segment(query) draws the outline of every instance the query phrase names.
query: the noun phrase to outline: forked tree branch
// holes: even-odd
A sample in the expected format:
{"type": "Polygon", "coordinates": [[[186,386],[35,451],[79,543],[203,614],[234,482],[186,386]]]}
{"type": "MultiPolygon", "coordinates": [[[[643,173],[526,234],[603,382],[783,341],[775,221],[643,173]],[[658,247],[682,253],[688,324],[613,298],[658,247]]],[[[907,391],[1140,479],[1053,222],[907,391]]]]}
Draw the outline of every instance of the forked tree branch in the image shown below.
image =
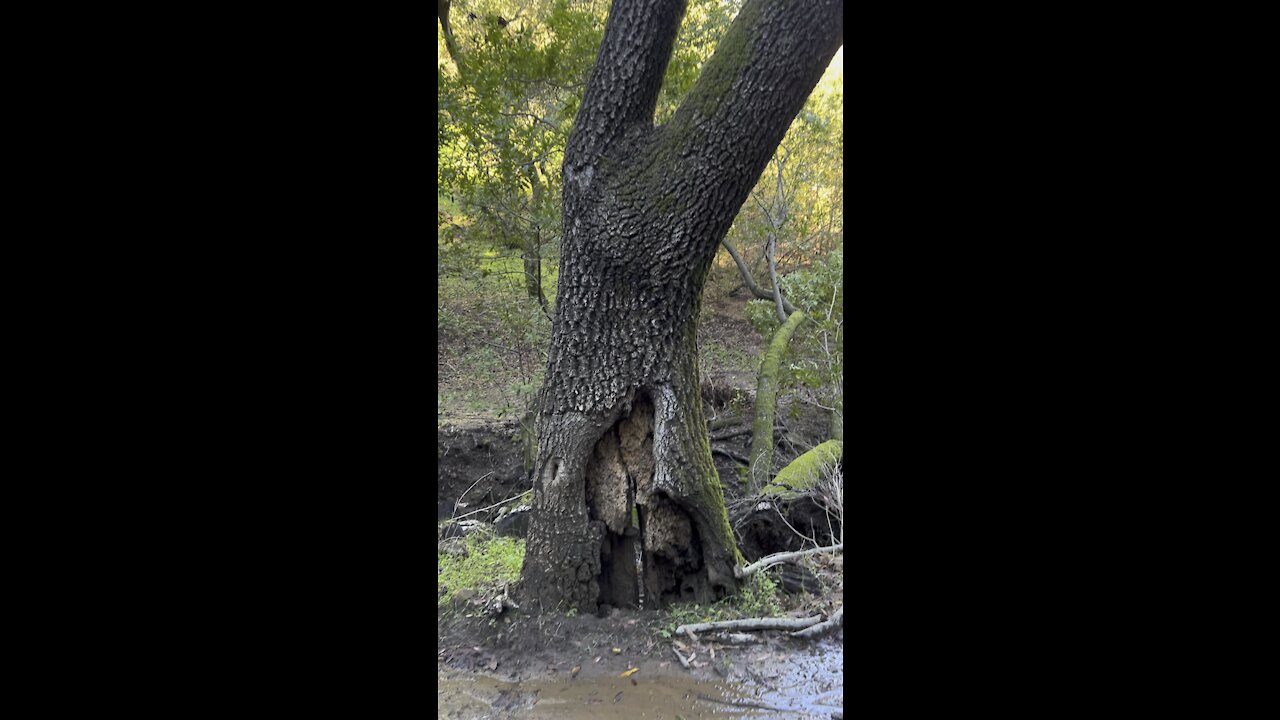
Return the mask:
{"type": "MultiPolygon", "coordinates": [[[[756,297],[760,299],[772,300],[775,296],[772,288],[766,289],[756,284],[747,265],[736,249],[726,238],[722,244],[734,260],[749,291],[756,297]]],[[[789,315],[795,312],[796,308],[784,296],[782,305],[789,315]]]]}

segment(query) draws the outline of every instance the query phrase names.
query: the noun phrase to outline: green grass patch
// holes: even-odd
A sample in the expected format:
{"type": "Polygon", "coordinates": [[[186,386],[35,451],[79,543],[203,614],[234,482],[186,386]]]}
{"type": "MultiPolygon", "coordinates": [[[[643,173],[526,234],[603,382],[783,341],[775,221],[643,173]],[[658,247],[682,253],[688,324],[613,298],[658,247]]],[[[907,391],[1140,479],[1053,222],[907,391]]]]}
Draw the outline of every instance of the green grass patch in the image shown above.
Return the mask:
{"type": "Polygon", "coordinates": [[[467,555],[463,557],[442,552],[438,552],[438,588],[443,588],[444,592],[438,596],[438,606],[445,606],[452,602],[455,594],[463,590],[481,591],[499,585],[504,582],[515,582],[519,577],[525,551],[525,541],[513,538],[468,536],[465,541],[467,555]]]}

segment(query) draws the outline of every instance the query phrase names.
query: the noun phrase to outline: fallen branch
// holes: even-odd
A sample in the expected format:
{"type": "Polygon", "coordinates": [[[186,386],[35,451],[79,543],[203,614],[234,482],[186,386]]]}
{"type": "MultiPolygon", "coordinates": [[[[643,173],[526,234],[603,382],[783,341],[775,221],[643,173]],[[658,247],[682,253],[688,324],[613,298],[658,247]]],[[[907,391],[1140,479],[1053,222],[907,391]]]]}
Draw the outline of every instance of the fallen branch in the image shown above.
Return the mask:
{"type": "Polygon", "coordinates": [[[771,630],[775,629],[792,630],[810,627],[818,622],[823,618],[819,615],[808,618],[797,619],[779,618],[752,618],[685,625],[679,626],[676,630],[676,634],[682,634],[712,630],[771,630]]]}
{"type": "Polygon", "coordinates": [[[841,607],[827,620],[802,630],[791,633],[792,636],[806,638],[814,637],[822,634],[842,624],[843,618],[843,607],[841,607]]]}
{"type": "Polygon", "coordinates": [[[745,578],[759,571],[780,563],[790,562],[806,556],[827,552],[843,551],[843,542],[836,545],[805,550],[779,553],[766,556],[745,567],[735,565],[734,572],[736,578],[740,579],[745,578]]]}
{"type": "Polygon", "coordinates": [[[681,653],[672,646],[672,651],[680,661],[682,665],[685,669],[690,669],[690,664],[688,660],[680,654],[681,653]]]}

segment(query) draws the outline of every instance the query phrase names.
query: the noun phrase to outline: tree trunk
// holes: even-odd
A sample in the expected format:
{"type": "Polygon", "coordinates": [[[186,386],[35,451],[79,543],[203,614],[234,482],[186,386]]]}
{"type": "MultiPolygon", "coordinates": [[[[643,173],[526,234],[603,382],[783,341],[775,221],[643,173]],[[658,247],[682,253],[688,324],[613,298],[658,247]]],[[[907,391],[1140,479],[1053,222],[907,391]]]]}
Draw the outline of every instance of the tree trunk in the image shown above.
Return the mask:
{"type": "Polygon", "coordinates": [[[539,396],[538,455],[534,478],[534,505],[522,573],[522,605],[543,611],[596,610],[598,605],[649,605],[716,600],[738,589],[733,569],[740,561],[711,454],[700,397],[696,333],[703,285],[717,247],[778,143],[842,41],[842,4],[825,0],[748,0],[685,101],[665,127],[652,127],[657,94],[685,6],[680,0],[616,0],[611,9],[604,40],[565,151],[561,266],[547,374],[539,396]]]}
{"type": "MultiPolygon", "coordinates": [[[[542,285],[541,245],[542,245],[541,227],[536,224],[532,228],[533,236],[525,244],[523,259],[527,293],[530,298],[538,302],[546,313],[548,303],[542,285]]],[[[542,184],[537,172],[531,160],[527,176],[531,186],[532,200],[531,211],[536,213],[540,210],[542,202],[542,184]]]]}
{"type": "Polygon", "coordinates": [[[460,78],[466,79],[461,50],[457,43],[451,27],[449,16],[451,7],[451,0],[438,0],[438,17],[446,43],[446,47],[454,63],[460,78]]]}

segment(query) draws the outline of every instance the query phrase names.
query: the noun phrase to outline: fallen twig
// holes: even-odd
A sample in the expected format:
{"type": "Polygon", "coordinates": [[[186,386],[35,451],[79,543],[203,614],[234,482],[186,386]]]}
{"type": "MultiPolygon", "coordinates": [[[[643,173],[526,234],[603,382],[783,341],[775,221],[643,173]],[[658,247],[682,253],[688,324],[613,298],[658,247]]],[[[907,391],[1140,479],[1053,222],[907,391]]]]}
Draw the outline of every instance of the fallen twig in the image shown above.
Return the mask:
{"type": "Polygon", "coordinates": [[[788,712],[788,708],[783,708],[746,701],[728,700],[722,700],[706,695],[703,693],[698,693],[698,699],[706,701],[730,706],[763,709],[781,712],[788,712]]]}
{"type": "Polygon", "coordinates": [[[694,632],[702,632],[710,630],[766,630],[777,629],[792,630],[809,627],[821,621],[822,617],[819,615],[808,618],[797,619],[781,618],[754,618],[682,625],[676,629],[676,634],[686,634],[694,632]]]}
{"type": "Polygon", "coordinates": [[[457,521],[482,512],[496,508],[519,499],[528,493],[530,491],[522,491],[522,492],[507,499],[486,507],[472,511],[460,516],[454,517],[453,520],[457,521]]]}
{"type": "Polygon", "coordinates": [[[688,660],[682,656],[678,650],[677,651],[675,647],[671,647],[672,651],[677,657],[685,669],[690,669],[690,664],[688,660]]]}
{"type": "Polygon", "coordinates": [[[827,620],[802,630],[790,633],[792,636],[806,638],[818,636],[842,624],[843,612],[843,607],[841,607],[827,620]]]}
{"type": "Polygon", "coordinates": [[[766,556],[745,567],[735,565],[734,571],[735,577],[741,579],[749,576],[759,571],[780,563],[791,562],[805,556],[827,552],[835,552],[843,550],[843,542],[836,545],[805,550],[779,553],[766,556]]]}
{"type": "Polygon", "coordinates": [[[456,499],[451,517],[456,518],[457,510],[461,505],[462,498],[476,486],[480,482],[494,473],[491,470],[483,475],[474,482],[456,499]]]}

